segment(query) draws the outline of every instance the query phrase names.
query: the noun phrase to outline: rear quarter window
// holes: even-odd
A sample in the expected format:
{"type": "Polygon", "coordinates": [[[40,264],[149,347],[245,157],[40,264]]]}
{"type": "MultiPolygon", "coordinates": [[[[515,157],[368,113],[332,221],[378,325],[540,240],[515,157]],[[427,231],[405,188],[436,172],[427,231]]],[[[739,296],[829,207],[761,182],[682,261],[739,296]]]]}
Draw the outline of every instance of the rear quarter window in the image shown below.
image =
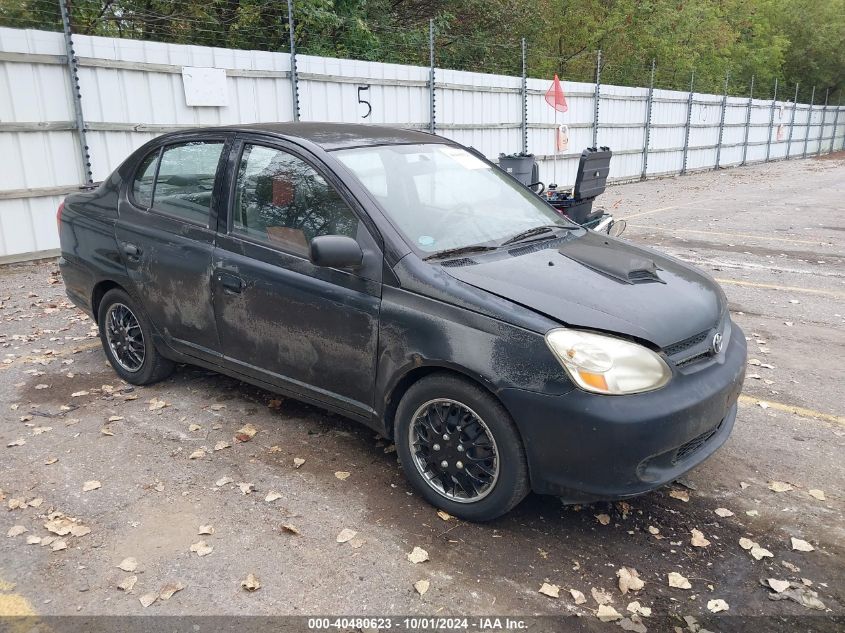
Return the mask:
{"type": "Polygon", "coordinates": [[[156,149],[145,157],[139,166],[135,173],[135,177],[132,188],[132,196],[135,203],[141,206],[148,207],[152,205],[155,175],[160,150],[156,149]]]}

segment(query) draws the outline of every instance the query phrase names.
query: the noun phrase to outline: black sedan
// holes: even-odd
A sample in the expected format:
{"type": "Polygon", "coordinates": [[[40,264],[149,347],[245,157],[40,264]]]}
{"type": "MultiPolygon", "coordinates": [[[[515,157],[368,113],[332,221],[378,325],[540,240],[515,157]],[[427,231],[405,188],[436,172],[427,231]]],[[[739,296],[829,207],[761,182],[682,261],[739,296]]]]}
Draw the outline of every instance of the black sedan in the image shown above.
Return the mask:
{"type": "Polygon", "coordinates": [[[372,126],[304,123],[207,128],[164,135],[141,147],[95,190],[69,195],[59,210],[62,270],[69,297],[96,320],[108,360],[122,379],[141,386],[166,378],[178,362],[202,366],[348,416],[392,439],[407,477],[424,498],[458,517],[486,521],[509,511],[531,490],[575,502],[628,497],[670,482],[711,455],[732,432],[746,361],[745,338],[728,314],[724,293],[710,276],[670,257],[580,228],[478,154],[444,138],[419,132],[372,126]]]}

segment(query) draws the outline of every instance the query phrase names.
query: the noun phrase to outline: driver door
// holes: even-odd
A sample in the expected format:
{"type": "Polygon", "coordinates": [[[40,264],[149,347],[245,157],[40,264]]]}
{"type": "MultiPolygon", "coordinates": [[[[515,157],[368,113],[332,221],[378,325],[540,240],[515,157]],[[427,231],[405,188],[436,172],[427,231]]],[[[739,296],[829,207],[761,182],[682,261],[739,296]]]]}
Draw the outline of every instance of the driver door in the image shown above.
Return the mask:
{"type": "Polygon", "coordinates": [[[307,399],[330,403],[354,413],[370,416],[373,406],[381,286],[382,252],[360,218],[361,211],[339,182],[311,158],[284,144],[270,144],[247,136],[235,145],[228,189],[230,196],[227,216],[220,221],[218,241],[213,255],[214,309],[225,361],[237,370],[292,391],[307,399]],[[309,241],[318,235],[338,234],[356,238],[364,253],[364,264],[357,270],[348,270],[313,266],[308,256],[309,241]]]}

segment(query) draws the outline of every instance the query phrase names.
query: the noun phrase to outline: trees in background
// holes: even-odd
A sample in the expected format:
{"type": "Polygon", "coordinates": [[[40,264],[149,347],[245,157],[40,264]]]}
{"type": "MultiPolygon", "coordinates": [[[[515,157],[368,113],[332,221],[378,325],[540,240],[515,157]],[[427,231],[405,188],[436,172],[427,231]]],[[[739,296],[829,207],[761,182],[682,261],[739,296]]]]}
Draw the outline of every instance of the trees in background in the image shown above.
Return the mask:
{"type": "MultiPolygon", "coordinates": [[[[428,64],[428,19],[434,17],[437,28],[437,64],[442,67],[517,75],[521,69],[520,37],[528,39],[530,76],[549,76],[556,72],[569,80],[593,81],[596,50],[603,50],[603,82],[641,86],[647,82],[652,58],[657,60],[657,83],[660,87],[685,89],[694,70],[696,91],[721,92],[726,72],[731,71],[730,92],[744,95],[752,74],[756,77],[757,95],[770,96],[775,77],[790,87],[800,81],[805,100],[813,84],[819,96],[829,89],[836,100],[845,89],[845,0],[295,0],[297,45],[302,53],[400,63],[428,64]]],[[[244,49],[288,50],[287,6],[285,0],[69,0],[75,32],[244,49]]],[[[60,28],[58,0],[0,0],[0,24],[24,28],[60,28]]]]}

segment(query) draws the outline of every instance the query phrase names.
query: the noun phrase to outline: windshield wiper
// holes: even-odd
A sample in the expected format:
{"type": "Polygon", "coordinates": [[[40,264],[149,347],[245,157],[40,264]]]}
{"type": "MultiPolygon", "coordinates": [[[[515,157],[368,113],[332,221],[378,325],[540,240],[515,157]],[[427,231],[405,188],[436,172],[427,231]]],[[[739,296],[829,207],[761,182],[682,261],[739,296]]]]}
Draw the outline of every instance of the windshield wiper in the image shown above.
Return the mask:
{"type": "Polygon", "coordinates": [[[498,248],[494,246],[480,245],[471,245],[469,246],[460,247],[439,251],[428,255],[423,258],[424,261],[446,258],[476,252],[485,252],[495,250],[498,248]]]}
{"type": "Polygon", "coordinates": [[[571,230],[572,227],[570,227],[563,225],[545,225],[531,228],[521,232],[501,243],[500,246],[504,246],[525,240],[525,239],[553,231],[557,229],[561,229],[571,230]]]}

